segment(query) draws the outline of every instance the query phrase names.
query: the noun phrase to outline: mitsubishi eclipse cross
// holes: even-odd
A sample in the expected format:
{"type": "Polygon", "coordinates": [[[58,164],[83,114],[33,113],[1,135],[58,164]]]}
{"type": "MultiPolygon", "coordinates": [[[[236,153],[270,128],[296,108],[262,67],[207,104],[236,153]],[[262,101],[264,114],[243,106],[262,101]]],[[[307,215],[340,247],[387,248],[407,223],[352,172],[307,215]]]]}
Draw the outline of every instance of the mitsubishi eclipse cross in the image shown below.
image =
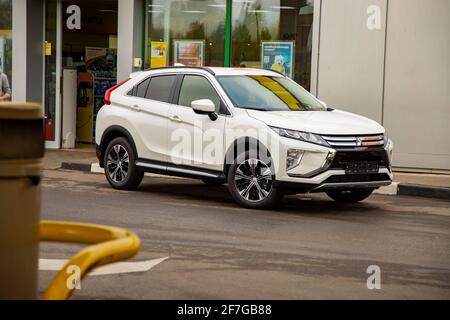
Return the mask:
{"type": "Polygon", "coordinates": [[[384,128],[374,121],[358,115],[330,108],[292,80],[274,71],[257,69],[234,68],[180,67],[169,67],[134,73],[125,81],[107,90],[105,104],[98,113],[96,131],[97,157],[112,188],[129,190],[138,188],[146,172],[199,179],[210,186],[226,184],[235,201],[247,208],[267,208],[273,206],[286,194],[325,192],[331,198],[340,202],[354,203],[365,199],[377,188],[391,184],[392,176],[391,163],[393,144],[386,134],[384,128]]]}

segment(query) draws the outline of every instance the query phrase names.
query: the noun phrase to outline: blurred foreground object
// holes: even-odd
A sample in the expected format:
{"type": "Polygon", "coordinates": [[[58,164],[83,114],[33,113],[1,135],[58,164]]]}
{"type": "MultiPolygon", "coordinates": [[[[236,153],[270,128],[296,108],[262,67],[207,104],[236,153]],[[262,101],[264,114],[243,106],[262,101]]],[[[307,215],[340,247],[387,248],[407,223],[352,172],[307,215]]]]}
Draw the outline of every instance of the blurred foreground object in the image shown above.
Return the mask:
{"type": "Polygon", "coordinates": [[[38,252],[40,211],[41,205],[41,192],[40,185],[42,166],[42,159],[44,155],[43,112],[40,104],[20,103],[0,103],[0,272],[2,279],[0,283],[0,299],[35,299],[37,294],[38,252]]]}
{"type": "Polygon", "coordinates": [[[140,240],[134,233],[119,228],[89,224],[62,222],[40,221],[42,160],[44,153],[44,131],[43,112],[40,104],[20,103],[0,103],[0,276],[0,300],[9,299],[37,299],[39,241],[52,241],[87,244],[91,245],[78,253],[59,271],[44,294],[43,299],[52,300],[69,299],[75,289],[71,282],[74,268],[79,271],[78,282],[90,271],[99,266],[133,257],[140,250],[140,240]]]}
{"type": "Polygon", "coordinates": [[[44,294],[43,300],[61,300],[70,298],[75,288],[72,281],[74,274],[74,270],[79,270],[79,282],[83,278],[95,267],[127,259],[132,257],[140,250],[140,240],[135,234],[124,229],[98,225],[77,223],[42,221],[40,227],[40,236],[42,241],[58,241],[73,243],[93,244],[81,251],[69,260],[66,264],[57,274],[44,294]]]}

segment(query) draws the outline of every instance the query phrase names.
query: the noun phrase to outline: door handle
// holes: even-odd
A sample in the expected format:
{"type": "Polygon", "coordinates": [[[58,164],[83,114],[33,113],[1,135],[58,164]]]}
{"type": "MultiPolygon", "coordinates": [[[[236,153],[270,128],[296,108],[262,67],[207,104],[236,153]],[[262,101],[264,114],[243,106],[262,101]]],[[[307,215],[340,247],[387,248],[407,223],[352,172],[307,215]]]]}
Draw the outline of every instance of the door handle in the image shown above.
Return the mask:
{"type": "Polygon", "coordinates": [[[170,120],[174,122],[180,123],[183,121],[177,116],[173,116],[169,118],[170,120]]]}
{"type": "Polygon", "coordinates": [[[132,105],[131,108],[132,109],[136,111],[140,111],[140,107],[137,105],[132,105]]]}

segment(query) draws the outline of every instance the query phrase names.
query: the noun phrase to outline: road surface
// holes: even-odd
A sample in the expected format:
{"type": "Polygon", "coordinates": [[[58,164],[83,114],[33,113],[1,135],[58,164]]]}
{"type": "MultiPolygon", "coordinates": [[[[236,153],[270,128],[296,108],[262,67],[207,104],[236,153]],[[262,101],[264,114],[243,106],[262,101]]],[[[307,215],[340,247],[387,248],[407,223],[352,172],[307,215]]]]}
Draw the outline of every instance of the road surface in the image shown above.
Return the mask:
{"type": "MultiPolygon", "coordinates": [[[[225,187],[210,187],[194,180],[159,177],[146,177],[140,189],[134,192],[111,190],[103,175],[59,170],[46,170],[43,182],[43,219],[97,223],[127,228],[137,233],[142,241],[142,249],[132,262],[169,257],[146,272],[113,274],[90,276],[83,281],[81,290],[75,292],[74,299],[348,299],[383,299],[450,298],[450,202],[423,198],[375,195],[360,204],[352,205],[337,204],[323,195],[305,195],[288,197],[277,210],[265,211],[242,209],[234,203],[225,187]],[[381,269],[381,289],[368,290],[367,285],[367,268],[374,265],[381,269]]],[[[47,259],[67,259],[83,246],[42,243],[39,257],[47,259]]],[[[43,291],[53,275],[54,271],[39,271],[39,289],[43,291]]]]}

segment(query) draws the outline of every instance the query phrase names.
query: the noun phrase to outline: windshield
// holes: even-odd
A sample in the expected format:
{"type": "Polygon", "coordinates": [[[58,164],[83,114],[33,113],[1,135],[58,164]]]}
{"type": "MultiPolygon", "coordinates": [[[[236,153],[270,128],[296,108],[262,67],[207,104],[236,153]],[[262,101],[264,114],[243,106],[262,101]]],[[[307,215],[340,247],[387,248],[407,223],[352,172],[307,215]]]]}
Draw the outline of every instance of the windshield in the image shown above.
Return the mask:
{"type": "Polygon", "coordinates": [[[326,111],[326,107],[322,105],[319,101],[306,90],[296,83],[284,77],[260,76],[254,76],[219,76],[218,80],[236,107],[240,108],[267,111],[326,111]]]}

